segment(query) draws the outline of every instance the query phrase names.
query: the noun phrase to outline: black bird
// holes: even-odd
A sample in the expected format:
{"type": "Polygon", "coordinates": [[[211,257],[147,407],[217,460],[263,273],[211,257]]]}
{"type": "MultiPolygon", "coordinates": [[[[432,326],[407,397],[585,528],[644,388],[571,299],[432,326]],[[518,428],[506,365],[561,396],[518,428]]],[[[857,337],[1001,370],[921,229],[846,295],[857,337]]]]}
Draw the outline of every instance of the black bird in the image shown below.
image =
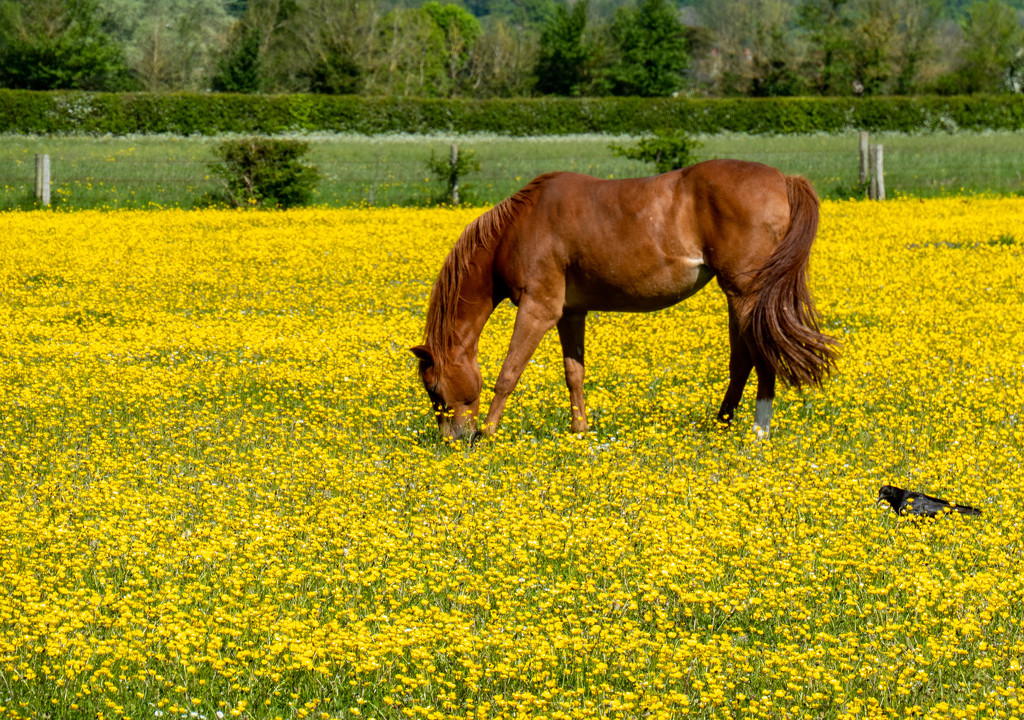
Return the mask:
{"type": "Polygon", "coordinates": [[[898,515],[908,514],[918,516],[934,517],[938,514],[949,512],[956,512],[966,515],[982,515],[981,511],[970,506],[954,504],[941,499],[918,492],[909,491],[890,485],[883,485],[880,489],[876,501],[876,505],[883,500],[887,501],[898,515]]]}

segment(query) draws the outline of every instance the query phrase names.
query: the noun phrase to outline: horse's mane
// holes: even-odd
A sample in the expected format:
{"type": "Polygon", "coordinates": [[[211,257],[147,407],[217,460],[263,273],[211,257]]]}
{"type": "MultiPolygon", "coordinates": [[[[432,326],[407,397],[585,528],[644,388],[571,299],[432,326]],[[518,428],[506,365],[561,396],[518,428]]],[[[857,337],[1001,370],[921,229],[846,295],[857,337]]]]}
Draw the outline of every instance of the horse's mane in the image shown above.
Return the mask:
{"type": "Polygon", "coordinates": [[[453,356],[458,341],[454,332],[455,311],[460,296],[462,280],[468,270],[472,260],[480,250],[491,250],[523,211],[534,204],[535,191],[548,176],[544,175],[534,180],[513,195],[472,221],[463,231],[445,260],[431,292],[426,318],[424,344],[433,352],[435,364],[442,364],[453,356]]]}

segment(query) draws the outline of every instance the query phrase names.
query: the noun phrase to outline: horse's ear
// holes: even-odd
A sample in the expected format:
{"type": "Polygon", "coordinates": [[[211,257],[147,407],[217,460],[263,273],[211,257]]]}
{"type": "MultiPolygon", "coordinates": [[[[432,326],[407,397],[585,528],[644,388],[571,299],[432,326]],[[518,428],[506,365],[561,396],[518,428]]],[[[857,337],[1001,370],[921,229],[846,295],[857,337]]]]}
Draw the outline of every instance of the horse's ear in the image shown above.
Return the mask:
{"type": "Polygon", "coordinates": [[[428,367],[434,365],[434,357],[430,349],[425,346],[421,345],[410,348],[410,350],[417,358],[423,366],[428,367]]]}

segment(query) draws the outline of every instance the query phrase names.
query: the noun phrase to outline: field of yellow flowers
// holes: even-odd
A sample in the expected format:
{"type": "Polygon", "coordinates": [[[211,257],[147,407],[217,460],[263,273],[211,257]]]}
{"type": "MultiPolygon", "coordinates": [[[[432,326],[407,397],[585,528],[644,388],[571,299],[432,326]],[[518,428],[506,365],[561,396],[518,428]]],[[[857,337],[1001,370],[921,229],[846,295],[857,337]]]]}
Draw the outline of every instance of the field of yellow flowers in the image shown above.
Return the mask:
{"type": "MultiPolygon", "coordinates": [[[[1024,717],[1024,199],[953,199],[880,203],[826,202],[810,273],[825,328],[843,342],[838,371],[822,391],[780,391],[770,442],[756,442],[749,394],[731,431],[713,420],[726,382],[727,334],[724,296],[713,286],[680,306],[650,315],[593,314],[588,322],[590,434],[572,436],[556,338],[547,338],[524,375],[495,439],[470,448],[441,443],[408,348],[420,341],[427,295],[442,258],[477,209],[0,213],[0,717],[17,718],[741,718],[1024,717]],[[984,515],[912,523],[872,503],[886,482],[979,506],[984,515]]],[[[486,385],[494,381],[511,328],[512,309],[503,306],[485,330],[481,350],[486,385]]]]}

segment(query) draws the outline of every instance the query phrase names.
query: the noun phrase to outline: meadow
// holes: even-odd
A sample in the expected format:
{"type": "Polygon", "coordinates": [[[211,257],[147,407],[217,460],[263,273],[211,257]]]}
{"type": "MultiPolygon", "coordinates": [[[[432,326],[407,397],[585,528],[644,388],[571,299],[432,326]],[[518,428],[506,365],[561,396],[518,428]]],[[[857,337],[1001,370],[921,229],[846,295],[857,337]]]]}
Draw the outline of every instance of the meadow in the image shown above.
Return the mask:
{"type": "MultiPolygon", "coordinates": [[[[447,158],[451,143],[474,155],[481,169],[464,177],[463,199],[471,204],[492,204],[502,200],[537,175],[554,170],[568,170],[604,177],[632,177],[653,174],[654,166],[615,155],[610,145],[630,146],[637,138],[598,135],[516,138],[492,135],[458,136],[415,136],[299,135],[310,144],[309,159],[322,173],[314,203],[325,207],[430,205],[440,193],[440,186],[427,169],[430,158],[447,158]]],[[[109,209],[190,208],[219,186],[208,172],[218,138],[162,136],[110,137],[33,137],[9,135],[0,138],[0,208],[29,208],[33,203],[35,153],[51,155],[52,206],[65,209],[109,209]]],[[[888,196],[937,197],[967,194],[1018,194],[1024,186],[1024,134],[1007,132],[943,134],[878,134],[871,139],[884,145],[888,196]]],[[[699,158],[729,157],[763,162],[809,178],[823,197],[843,200],[855,196],[859,167],[857,132],[836,135],[762,136],[727,134],[700,137],[699,158]]]]}
{"type": "MultiPolygon", "coordinates": [[[[679,306],[652,315],[593,314],[588,321],[590,434],[572,435],[557,339],[547,338],[524,375],[495,438],[470,447],[441,442],[408,349],[420,340],[427,297],[442,258],[477,209],[314,209],[286,211],[0,212],[0,716],[11,718],[951,718],[1022,717],[1024,634],[1024,198],[952,198],[824,202],[810,281],[827,330],[843,343],[838,370],[821,391],[780,391],[770,441],[756,441],[749,394],[730,430],[713,419],[726,384],[727,334],[724,296],[713,285],[679,306]],[[985,514],[914,523],[873,504],[880,485],[889,483],[975,505],[985,514]]],[[[506,304],[493,316],[480,344],[485,386],[494,381],[514,315],[506,304]]]]}

